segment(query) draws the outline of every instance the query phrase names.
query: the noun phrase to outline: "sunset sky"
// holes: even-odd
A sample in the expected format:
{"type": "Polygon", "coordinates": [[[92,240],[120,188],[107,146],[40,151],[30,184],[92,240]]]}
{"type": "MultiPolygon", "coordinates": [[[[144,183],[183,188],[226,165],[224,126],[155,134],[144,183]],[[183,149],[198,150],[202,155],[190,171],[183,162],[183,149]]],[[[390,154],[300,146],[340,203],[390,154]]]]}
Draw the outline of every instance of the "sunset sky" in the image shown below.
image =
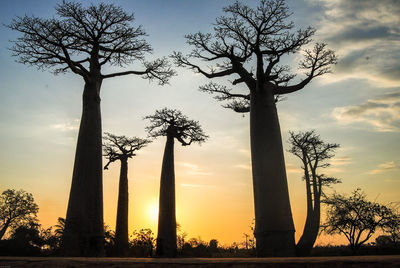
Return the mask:
{"type": "MultiPolygon", "coordinates": [[[[326,42],[337,53],[339,60],[332,73],[313,80],[305,89],[289,95],[277,104],[285,149],[288,148],[288,131],[303,131],[315,129],[323,140],[341,145],[325,174],[342,179],[343,183],[333,187],[339,193],[349,193],[358,188],[364,190],[369,199],[386,204],[400,200],[400,0],[289,0],[288,5],[293,14],[291,18],[297,27],[313,26],[318,30],[313,40],[326,42]]],[[[209,81],[202,76],[181,68],[176,68],[177,74],[167,86],[159,86],[137,76],[126,76],[103,81],[101,96],[103,131],[119,135],[146,137],[144,117],[163,107],[179,109],[190,118],[200,122],[209,140],[200,146],[196,144],[185,147],[175,144],[176,194],[177,221],[189,237],[200,237],[206,241],[215,238],[225,245],[244,240],[243,233],[250,233],[250,225],[254,217],[249,138],[249,116],[235,113],[224,108],[208,94],[197,91],[199,87],[209,81]]],[[[17,63],[8,48],[12,45],[9,41],[17,38],[19,34],[5,27],[14,17],[26,14],[49,18],[55,14],[54,7],[59,1],[2,0],[0,7],[0,191],[7,189],[23,189],[33,194],[39,206],[39,219],[44,227],[55,225],[58,217],[65,217],[71,181],[76,142],[81,110],[83,79],[71,73],[55,76],[48,71],[42,71],[17,63]]],[[[147,39],[155,51],[148,60],[170,55],[174,51],[188,52],[190,48],[185,42],[184,34],[199,32],[211,32],[215,18],[223,14],[222,8],[234,2],[229,0],[160,0],[142,1],[115,0],[106,2],[122,6],[128,12],[135,12],[135,25],[142,24],[148,35],[147,39]]],[[[158,138],[129,161],[129,232],[149,227],[156,233],[160,171],[165,139],[158,138]]],[[[306,206],[305,189],[299,160],[285,151],[289,188],[297,238],[301,235],[304,223],[306,206]]],[[[104,173],[104,222],[114,229],[115,225],[119,171],[119,163],[113,163],[104,173]]],[[[336,243],[343,240],[326,236],[318,240],[320,244],[336,243]]],[[[288,62],[295,73],[300,55],[292,55],[288,62]]],[[[217,80],[228,84],[233,77],[217,80]]],[[[258,1],[245,1],[254,8],[258,1]]],[[[86,4],[90,1],[78,1],[86,4]]]]}

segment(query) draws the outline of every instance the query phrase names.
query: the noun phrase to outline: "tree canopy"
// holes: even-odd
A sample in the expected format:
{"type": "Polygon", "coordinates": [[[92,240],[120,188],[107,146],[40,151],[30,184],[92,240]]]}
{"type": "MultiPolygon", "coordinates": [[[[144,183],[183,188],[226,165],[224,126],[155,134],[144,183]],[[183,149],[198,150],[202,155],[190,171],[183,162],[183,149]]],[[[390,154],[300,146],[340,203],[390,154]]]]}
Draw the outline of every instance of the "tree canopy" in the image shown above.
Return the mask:
{"type": "MultiPolygon", "coordinates": [[[[237,1],[223,10],[227,15],[217,18],[214,27],[214,33],[201,33],[189,34],[185,36],[188,44],[194,48],[187,56],[179,52],[174,52],[172,56],[176,65],[186,67],[209,78],[215,78],[232,75],[237,76],[232,82],[233,86],[244,82],[251,91],[256,91],[257,82],[261,85],[267,84],[274,95],[287,94],[301,89],[313,79],[331,71],[330,65],[337,63],[337,59],[333,51],[327,48],[326,43],[316,43],[313,48],[308,48],[303,51],[303,58],[299,63],[299,68],[303,70],[305,76],[298,81],[293,82],[296,74],[292,73],[289,66],[280,64],[280,62],[285,55],[299,53],[302,47],[310,43],[316,30],[311,27],[295,30],[294,22],[287,20],[291,15],[284,0],[261,0],[256,8],[252,8],[237,1]],[[204,68],[199,64],[198,60],[206,62],[208,67],[204,68]]],[[[228,101],[225,107],[230,108],[237,112],[248,112],[250,108],[249,103],[250,97],[248,93],[233,92],[230,88],[213,82],[201,87],[200,90],[215,94],[218,101],[228,101]]]]}
{"type": "Polygon", "coordinates": [[[0,240],[4,235],[9,227],[14,230],[20,226],[27,223],[36,221],[36,216],[39,209],[37,205],[34,200],[33,195],[22,190],[17,191],[13,189],[9,189],[2,192],[0,196],[0,240]]]}
{"type": "Polygon", "coordinates": [[[175,73],[170,67],[167,60],[163,58],[150,62],[145,60],[145,55],[152,52],[151,45],[143,38],[147,35],[141,26],[132,26],[134,19],[133,14],[128,14],[120,7],[110,4],[101,3],[97,5],[92,4],[86,7],[79,3],[64,1],[56,6],[57,17],[46,19],[27,15],[13,19],[7,27],[24,34],[16,40],[11,48],[20,63],[36,66],[43,70],[51,68],[55,74],[63,73],[69,70],[88,80],[94,67],[100,67],[106,64],[122,67],[137,61],[143,65],[144,69],[135,71],[127,71],[105,74],[101,74],[101,79],[130,74],[140,75],[151,80],[155,79],[161,84],[167,84],[169,77],[175,73]]]}
{"type": "Polygon", "coordinates": [[[119,136],[109,133],[105,133],[103,147],[104,155],[108,160],[107,164],[104,167],[104,169],[108,169],[108,165],[113,162],[124,158],[126,159],[135,156],[134,152],[148,145],[151,141],[147,139],[143,139],[136,137],[131,138],[124,136],[119,136]]]}
{"type": "Polygon", "coordinates": [[[356,189],[349,197],[341,194],[335,194],[323,201],[328,205],[326,220],[324,224],[324,231],[329,234],[342,234],[346,237],[350,244],[350,248],[354,251],[358,249],[363,244],[368,241],[375,232],[380,229],[383,230],[391,223],[395,215],[392,209],[384,205],[374,202],[368,201],[365,194],[360,189],[356,189]]]}
{"type": "Polygon", "coordinates": [[[164,109],[158,110],[152,115],[143,118],[150,121],[150,125],[146,127],[150,137],[155,138],[161,136],[166,136],[171,135],[175,138],[184,146],[190,145],[192,142],[196,142],[200,144],[205,141],[209,137],[205,135],[200,125],[197,121],[190,120],[178,110],[172,109],[162,108],[164,109]]]}

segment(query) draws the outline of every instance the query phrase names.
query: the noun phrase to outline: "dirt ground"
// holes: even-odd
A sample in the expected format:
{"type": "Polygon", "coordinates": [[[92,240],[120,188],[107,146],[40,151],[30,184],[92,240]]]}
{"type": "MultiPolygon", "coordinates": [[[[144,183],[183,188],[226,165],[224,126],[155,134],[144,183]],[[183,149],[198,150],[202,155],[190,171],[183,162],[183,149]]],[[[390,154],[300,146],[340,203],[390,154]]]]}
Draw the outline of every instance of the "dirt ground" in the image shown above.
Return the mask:
{"type": "Polygon", "coordinates": [[[74,268],[83,267],[108,267],[112,268],[139,267],[286,267],[361,267],[365,268],[374,267],[400,267],[400,255],[391,255],[389,256],[357,256],[335,257],[320,257],[298,258],[179,258],[173,259],[151,258],[88,258],[40,257],[0,257],[0,268],[29,267],[35,267],[39,268],[56,267],[74,268]]]}

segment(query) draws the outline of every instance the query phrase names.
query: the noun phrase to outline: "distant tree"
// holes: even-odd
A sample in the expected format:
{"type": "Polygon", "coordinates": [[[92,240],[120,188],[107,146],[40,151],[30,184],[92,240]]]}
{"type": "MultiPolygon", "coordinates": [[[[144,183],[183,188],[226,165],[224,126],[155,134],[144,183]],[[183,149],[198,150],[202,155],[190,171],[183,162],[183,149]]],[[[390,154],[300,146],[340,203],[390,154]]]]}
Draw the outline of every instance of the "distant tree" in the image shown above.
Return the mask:
{"type": "Polygon", "coordinates": [[[218,240],[216,239],[211,239],[209,242],[209,249],[211,253],[218,252],[218,240]]]}
{"type": "Polygon", "coordinates": [[[37,213],[39,209],[37,205],[34,200],[33,195],[22,190],[17,191],[13,189],[9,189],[2,192],[0,196],[0,240],[2,239],[8,229],[14,230],[21,226],[30,222],[36,222],[37,213]]]}
{"type": "Polygon", "coordinates": [[[56,236],[60,237],[61,238],[63,236],[65,228],[65,218],[59,217],[58,216],[57,223],[54,227],[55,227],[54,233],[55,231],[56,236]]]}
{"type": "Polygon", "coordinates": [[[121,165],[120,172],[119,188],[117,212],[116,224],[115,241],[116,253],[119,257],[127,254],[129,249],[128,232],[128,175],[128,159],[136,155],[135,152],[147,145],[151,141],[146,139],[142,139],[135,137],[129,138],[125,136],[117,136],[109,133],[105,133],[103,147],[104,155],[108,161],[104,168],[104,169],[108,169],[109,164],[116,161],[120,161],[121,165]]]}
{"type": "Polygon", "coordinates": [[[324,43],[317,43],[313,48],[304,50],[304,58],[300,62],[300,69],[305,70],[305,77],[296,83],[292,82],[297,74],[291,73],[288,65],[278,65],[284,57],[298,53],[302,47],[310,43],[315,30],[310,27],[304,30],[293,31],[294,23],[288,20],[291,14],[284,0],[261,0],[255,9],[237,1],[223,10],[227,15],[217,18],[213,28],[215,33],[198,33],[186,35],[187,43],[194,48],[187,56],[175,51],[172,57],[178,66],[186,67],[211,79],[234,75],[233,86],[244,83],[248,90],[240,89],[236,92],[229,88],[212,82],[200,88],[204,92],[215,94],[217,100],[228,102],[223,106],[240,113],[250,112],[250,129],[252,166],[256,225],[255,235],[257,239],[257,256],[295,255],[294,227],[290,205],[281,135],[276,105],[279,96],[301,90],[314,78],[330,72],[330,65],[336,63],[336,57],[333,51],[328,49],[324,43]],[[210,68],[209,70],[201,66],[197,61],[205,61],[210,68]]]}
{"type": "Polygon", "coordinates": [[[140,256],[145,257],[152,257],[153,255],[153,250],[155,243],[154,232],[153,234],[152,230],[147,228],[148,229],[142,229],[138,231],[134,231],[133,234],[133,239],[131,243],[133,247],[137,247],[141,249],[142,254],[141,252],[140,256]]]}
{"type": "Polygon", "coordinates": [[[63,73],[70,71],[82,77],[84,81],[83,100],[83,110],[77,143],[73,175],[66,220],[66,226],[64,236],[64,247],[66,255],[82,256],[97,256],[104,255],[103,241],[104,237],[103,228],[102,164],[102,135],[100,101],[100,91],[103,80],[119,76],[134,74],[150,80],[156,80],[162,85],[167,83],[169,78],[174,74],[166,59],[158,59],[152,62],[145,61],[145,54],[152,52],[151,47],[143,38],[146,34],[141,26],[131,26],[134,19],[133,14],[128,14],[119,7],[112,4],[90,4],[87,8],[79,3],[64,1],[55,7],[57,16],[50,19],[45,19],[27,15],[13,19],[8,27],[23,34],[14,43],[12,50],[20,63],[35,66],[43,70],[52,68],[55,74],[63,73]],[[106,74],[102,72],[102,67],[107,65],[122,67],[127,65],[137,60],[143,66],[142,70],[114,72],[106,74]]]}
{"type": "Polygon", "coordinates": [[[400,243],[400,215],[397,209],[397,207],[392,207],[391,209],[392,213],[391,213],[386,221],[385,225],[383,226],[383,230],[389,237],[391,241],[391,242],[394,246],[398,246],[400,243]]]}
{"type": "Polygon", "coordinates": [[[307,208],[307,215],[303,233],[296,246],[296,253],[300,256],[306,256],[310,254],[319,232],[320,225],[321,205],[321,198],[324,188],[336,183],[340,183],[340,180],[332,177],[328,177],[318,171],[331,165],[325,162],[334,157],[335,150],[341,146],[339,144],[325,143],[315,131],[297,132],[289,132],[290,136],[289,140],[290,146],[289,152],[298,157],[302,162],[302,168],[304,172],[303,180],[306,182],[307,208]]]}
{"type": "Polygon", "coordinates": [[[164,257],[175,257],[177,253],[176,227],[175,194],[174,152],[174,139],[178,140],[182,146],[187,146],[194,142],[200,143],[204,142],[207,138],[198,122],[190,120],[179,111],[165,108],[156,111],[154,115],[147,116],[144,118],[150,121],[150,125],[146,127],[150,137],[157,138],[155,137],[166,136],[167,139],[163,159],[160,186],[159,211],[158,231],[157,240],[156,255],[164,257]]]}
{"type": "Polygon", "coordinates": [[[349,197],[339,194],[334,194],[322,201],[328,205],[328,207],[326,214],[326,221],[323,225],[323,230],[328,234],[343,234],[349,242],[350,249],[355,252],[366,242],[367,242],[376,231],[384,229],[390,221],[393,215],[393,211],[388,207],[378,203],[368,201],[365,194],[359,189],[357,189],[349,197]]]}

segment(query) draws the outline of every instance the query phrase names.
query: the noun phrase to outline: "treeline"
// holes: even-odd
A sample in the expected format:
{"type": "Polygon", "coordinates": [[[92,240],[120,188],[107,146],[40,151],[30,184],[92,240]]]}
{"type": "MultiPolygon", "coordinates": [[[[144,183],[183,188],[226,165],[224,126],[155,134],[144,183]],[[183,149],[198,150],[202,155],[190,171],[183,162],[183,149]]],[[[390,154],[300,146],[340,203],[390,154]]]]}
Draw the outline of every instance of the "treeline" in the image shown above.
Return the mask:
{"type": "MultiPolygon", "coordinates": [[[[400,254],[400,227],[399,214],[395,213],[394,209],[375,202],[370,202],[360,190],[356,190],[349,196],[335,194],[323,201],[328,205],[327,216],[321,230],[328,234],[342,234],[349,238],[349,246],[339,245],[317,246],[312,249],[311,256],[352,255],[400,254]],[[374,242],[369,241],[372,235],[378,231],[382,231],[383,235],[377,237],[374,242]]],[[[39,222],[37,214],[39,208],[31,194],[21,190],[17,191],[10,189],[3,192],[0,196],[0,231],[5,233],[0,239],[6,237],[6,239],[0,240],[0,255],[15,256],[63,256],[63,237],[65,229],[65,219],[59,217],[56,225],[44,229],[39,222]]],[[[221,246],[217,239],[212,239],[208,242],[199,238],[188,238],[186,234],[177,223],[177,257],[256,257],[256,246],[254,234],[254,220],[250,227],[250,234],[244,233],[242,242],[236,242],[229,246],[221,246]]],[[[155,235],[151,229],[142,229],[129,235],[126,257],[155,257],[156,240],[155,235]]],[[[121,256],[117,245],[115,231],[108,226],[104,224],[104,241],[105,255],[109,257],[121,256]]]]}

